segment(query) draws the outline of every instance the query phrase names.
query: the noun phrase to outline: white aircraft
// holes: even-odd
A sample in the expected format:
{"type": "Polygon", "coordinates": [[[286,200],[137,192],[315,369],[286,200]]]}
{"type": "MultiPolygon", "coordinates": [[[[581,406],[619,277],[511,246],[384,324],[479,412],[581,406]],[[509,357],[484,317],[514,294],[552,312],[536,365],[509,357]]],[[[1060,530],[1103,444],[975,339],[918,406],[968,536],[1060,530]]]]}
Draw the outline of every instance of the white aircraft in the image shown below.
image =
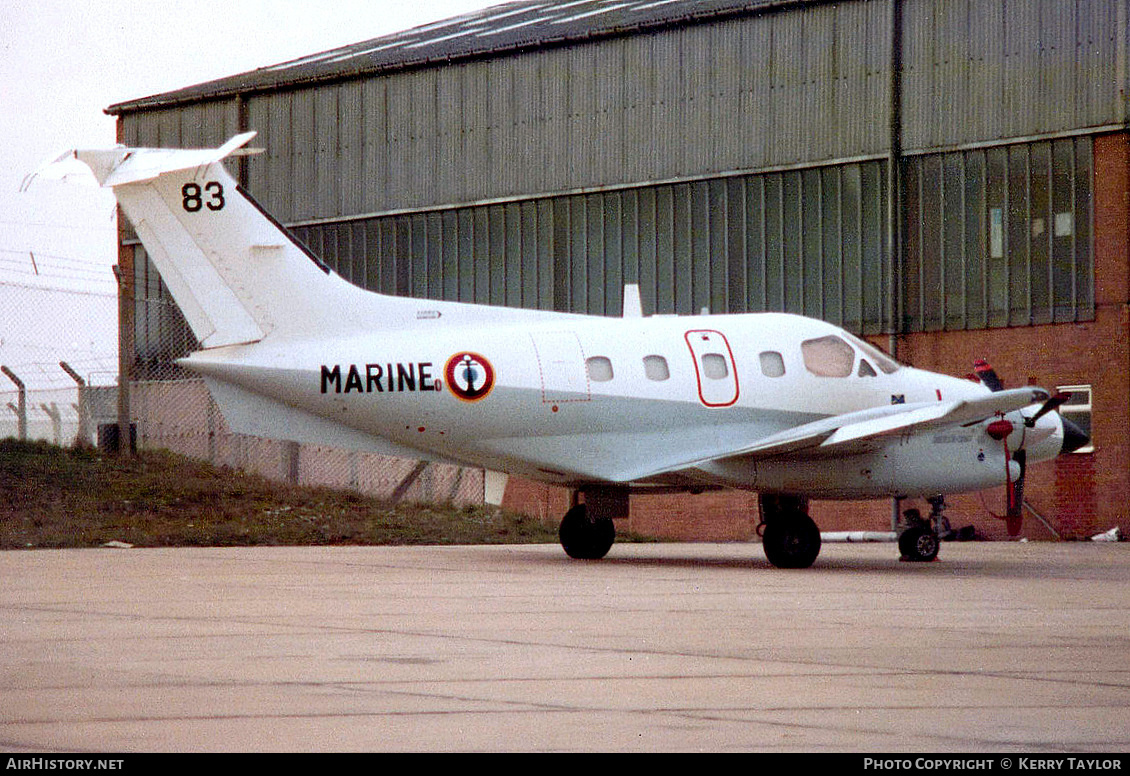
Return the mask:
{"type": "MultiPolygon", "coordinates": [[[[826,322],[785,314],[643,316],[636,287],[627,286],[622,319],[386,296],[360,289],[330,271],[239,187],[220,162],[254,137],[246,132],[216,149],[180,150],[129,148],[67,152],[59,161],[79,159],[114,193],[202,346],[178,363],[203,376],[232,429],[241,433],[476,466],[567,486],[582,496],[561,520],[560,535],[565,552],[576,558],[602,558],[614,542],[613,518],[627,516],[630,492],[738,488],[761,493],[761,533],[767,558],[778,567],[808,567],[820,552],[820,532],[807,513],[807,500],[929,496],[1010,484],[1010,517],[1018,517],[1024,468],[1085,444],[1086,436],[1054,410],[1067,398],[1032,387],[1001,391],[989,369],[980,383],[902,366],[870,344],[826,322]]],[[[907,559],[931,560],[939,550],[935,526],[926,520],[901,534],[900,549],[907,559]]]]}

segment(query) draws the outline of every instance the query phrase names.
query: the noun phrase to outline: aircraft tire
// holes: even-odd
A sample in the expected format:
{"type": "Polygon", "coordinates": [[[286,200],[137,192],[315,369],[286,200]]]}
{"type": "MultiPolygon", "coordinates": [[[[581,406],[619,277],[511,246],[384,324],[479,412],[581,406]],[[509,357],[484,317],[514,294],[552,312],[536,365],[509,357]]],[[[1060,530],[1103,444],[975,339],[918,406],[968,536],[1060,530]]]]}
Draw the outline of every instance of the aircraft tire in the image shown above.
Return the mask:
{"type": "Polygon", "coordinates": [[[901,534],[898,541],[901,558],[906,561],[917,562],[927,562],[932,561],[937,557],[940,547],[940,540],[938,536],[931,528],[924,526],[912,526],[901,534]]]}
{"type": "Polygon", "coordinates": [[[767,558],[771,564],[779,568],[799,569],[811,566],[819,554],[821,546],[820,532],[814,521],[804,514],[795,517],[775,520],[766,524],[762,536],[763,549],[767,558]]]}
{"type": "Polygon", "coordinates": [[[581,504],[572,508],[567,512],[560,525],[559,536],[562,547],[569,556],[576,559],[595,560],[603,558],[609,551],[615,540],[615,527],[612,519],[606,517],[589,520],[585,505],[581,504]]]}

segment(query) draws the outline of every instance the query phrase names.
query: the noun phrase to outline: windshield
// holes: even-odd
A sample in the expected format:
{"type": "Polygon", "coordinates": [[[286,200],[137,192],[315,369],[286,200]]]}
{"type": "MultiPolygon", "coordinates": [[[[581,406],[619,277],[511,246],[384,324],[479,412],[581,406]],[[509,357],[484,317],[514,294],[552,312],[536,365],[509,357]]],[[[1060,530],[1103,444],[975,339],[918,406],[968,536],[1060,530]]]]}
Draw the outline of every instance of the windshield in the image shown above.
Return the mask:
{"type": "Polygon", "coordinates": [[[903,366],[896,361],[880,349],[868,342],[849,333],[847,335],[851,342],[863,352],[868,357],[873,360],[880,370],[886,374],[892,374],[903,366]]]}

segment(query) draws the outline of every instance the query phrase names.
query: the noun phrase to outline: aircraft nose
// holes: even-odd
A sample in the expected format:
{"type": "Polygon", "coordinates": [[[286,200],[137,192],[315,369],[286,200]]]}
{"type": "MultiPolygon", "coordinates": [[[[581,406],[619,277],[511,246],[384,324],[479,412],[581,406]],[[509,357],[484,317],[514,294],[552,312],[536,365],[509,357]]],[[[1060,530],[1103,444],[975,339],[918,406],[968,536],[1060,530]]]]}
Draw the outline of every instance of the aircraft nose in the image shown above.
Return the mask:
{"type": "Polygon", "coordinates": [[[1065,454],[1073,452],[1081,448],[1090,442],[1089,436],[1077,425],[1071,421],[1061,416],[1063,428],[1063,440],[1060,453],[1065,454]]]}

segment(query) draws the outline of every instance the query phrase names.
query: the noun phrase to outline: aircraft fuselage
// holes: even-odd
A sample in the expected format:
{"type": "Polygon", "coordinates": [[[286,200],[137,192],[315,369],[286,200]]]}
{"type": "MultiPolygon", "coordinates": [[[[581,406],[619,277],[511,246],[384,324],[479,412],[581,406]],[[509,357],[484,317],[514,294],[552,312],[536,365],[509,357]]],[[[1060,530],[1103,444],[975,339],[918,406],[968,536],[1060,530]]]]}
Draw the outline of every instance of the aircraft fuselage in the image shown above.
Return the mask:
{"type": "MultiPolygon", "coordinates": [[[[815,497],[864,498],[929,492],[941,465],[954,477],[952,492],[998,485],[1007,466],[1001,445],[991,443],[979,427],[889,438],[851,456],[805,461],[739,458],[704,463],[689,474],[656,477],[655,470],[715,455],[721,439],[754,442],[803,424],[846,413],[983,396],[989,390],[970,381],[892,364],[836,327],[799,316],[767,314],[607,318],[543,314],[543,318],[467,329],[446,319],[440,303],[434,320],[422,320],[417,328],[310,341],[294,339],[201,351],[183,362],[216,382],[230,384],[354,431],[377,436],[435,459],[456,461],[576,486],[587,483],[660,484],[789,492],[798,487],[815,497]],[[813,356],[811,342],[824,348],[813,356]]],[[[447,312],[456,316],[467,306],[455,305],[447,312]]]]}

